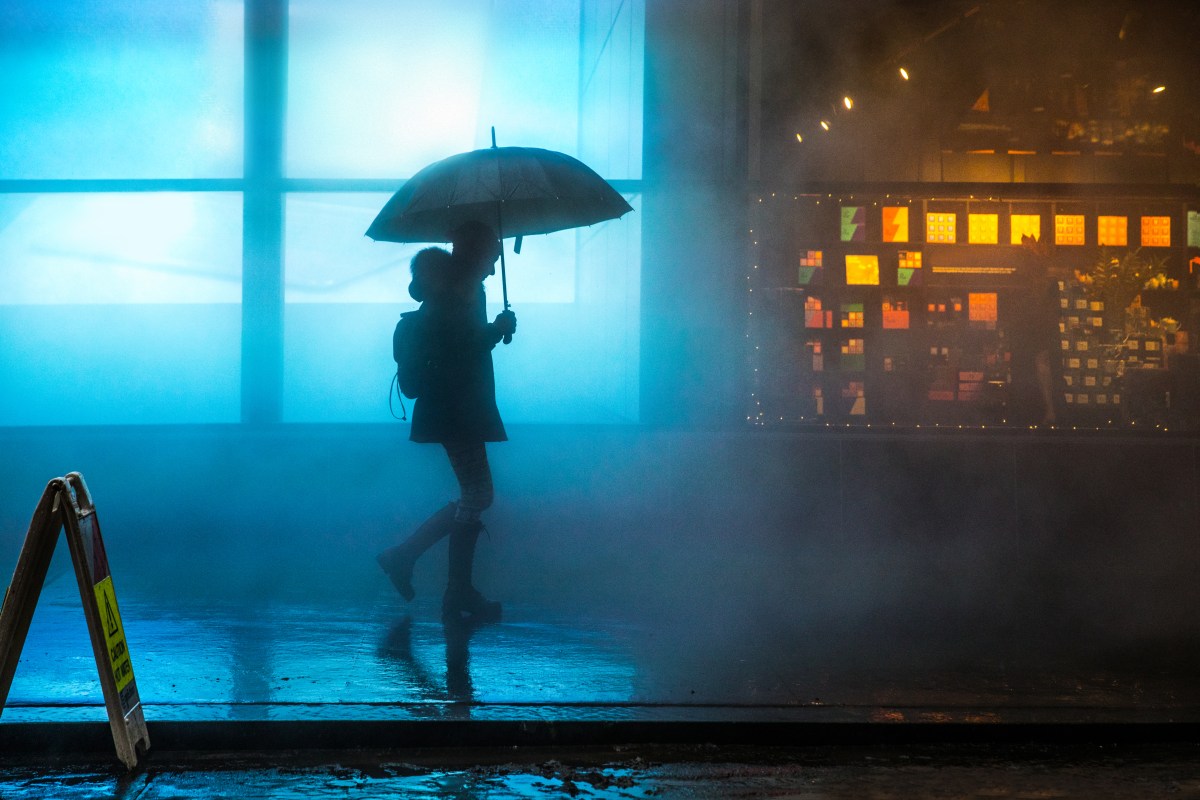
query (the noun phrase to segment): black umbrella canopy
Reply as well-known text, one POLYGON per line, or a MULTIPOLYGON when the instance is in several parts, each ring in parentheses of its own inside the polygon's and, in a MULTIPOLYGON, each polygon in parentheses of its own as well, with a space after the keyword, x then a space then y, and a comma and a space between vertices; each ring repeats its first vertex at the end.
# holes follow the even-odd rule
POLYGON ((449 157, 423 168, 392 196, 365 233, 376 241, 405 242, 449 242, 451 230, 468 221, 480 221, 498 230, 502 238, 541 234, 590 225, 619 217, 633 209, 618 192, 585 164, 563 153, 536 148, 494 146, 449 157))

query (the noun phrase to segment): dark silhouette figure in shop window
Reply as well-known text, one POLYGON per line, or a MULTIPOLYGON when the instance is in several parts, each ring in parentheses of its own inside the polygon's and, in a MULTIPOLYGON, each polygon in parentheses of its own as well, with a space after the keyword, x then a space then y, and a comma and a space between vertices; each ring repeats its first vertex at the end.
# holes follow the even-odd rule
POLYGON ((1061 421, 1064 384, 1062 373, 1061 333, 1059 327, 1061 312, 1057 278, 1051 273, 1049 249, 1032 237, 1022 236, 1024 257, 1020 265, 1024 287, 1013 300, 1006 329, 1010 345, 1010 421, 1024 425, 1053 425, 1061 421))
POLYGON ((508 440, 496 403, 492 350, 506 336, 516 332, 516 317, 507 310, 488 323, 483 280, 494 272, 502 247, 493 230, 481 223, 467 223, 452 233, 452 254, 440 248, 427 248, 413 258, 410 295, 421 303, 420 314, 423 347, 428 366, 412 412, 411 442, 442 444, 461 488, 460 498, 437 511, 403 542, 379 554, 377 561, 405 600, 413 599, 412 572, 418 557, 442 538, 449 537, 449 570, 442 611, 444 621, 482 623, 499 621, 501 605, 484 597, 473 585, 472 572, 477 539, 483 526, 479 515, 493 503, 493 484, 485 443, 508 440))

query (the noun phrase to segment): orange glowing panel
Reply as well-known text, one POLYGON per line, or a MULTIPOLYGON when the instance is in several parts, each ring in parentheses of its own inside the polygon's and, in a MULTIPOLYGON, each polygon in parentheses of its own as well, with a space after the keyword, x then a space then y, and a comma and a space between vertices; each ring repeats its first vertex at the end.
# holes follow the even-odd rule
POLYGON ((968 293, 968 319, 972 327, 978 327, 990 330, 995 329, 998 316, 998 298, 996 293, 968 293))
POLYGON ((1114 246, 1123 247, 1128 245, 1128 218, 1124 216, 1099 216, 1097 222, 1097 244, 1101 246, 1114 246))
POLYGON ((909 241, 909 210, 908 206, 894 207, 885 206, 882 210, 882 240, 886 242, 905 243, 909 241))
POLYGON ((979 214, 973 213, 968 215, 968 242, 972 244, 998 244, 998 214, 979 214))
POLYGON ((907 301, 889 296, 885 296, 882 305, 883 329, 909 329, 909 314, 907 301))
POLYGON ((805 328, 820 328, 833 327, 826 322, 831 322, 831 312, 827 312, 823 309, 821 299, 809 296, 805 302, 805 328))
POLYGON ((932 243, 956 243, 956 215, 952 213, 926 213, 926 241, 932 243))
POLYGON ((1085 245, 1085 221, 1083 215, 1055 215, 1055 244, 1060 245, 1085 245))
POLYGON ((846 271, 846 285, 879 285, 879 274, 878 255, 845 255, 846 271))
POLYGON ((1146 247, 1170 247, 1170 216, 1141 216, 1141 246, 1146 247))
POLYGON ((1010 243, 1014 245, 1022 245, 1022 236, 1029 237, 1041 241, 1041 216, 1036 214, 1013 214, 1010 218, 1011 234, 1010 243))

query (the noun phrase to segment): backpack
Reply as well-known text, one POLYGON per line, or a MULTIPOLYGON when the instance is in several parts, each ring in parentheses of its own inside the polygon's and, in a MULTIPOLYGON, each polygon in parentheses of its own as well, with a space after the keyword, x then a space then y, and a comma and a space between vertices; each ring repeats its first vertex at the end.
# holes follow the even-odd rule
POLYGON ((411 399, 417 399, 426 387, 431 366, 429 357, 424 315, 419 309, 401 314, 393 335, 393 357, 397 367, 397 379, 399 391, 405 396, 411 399))

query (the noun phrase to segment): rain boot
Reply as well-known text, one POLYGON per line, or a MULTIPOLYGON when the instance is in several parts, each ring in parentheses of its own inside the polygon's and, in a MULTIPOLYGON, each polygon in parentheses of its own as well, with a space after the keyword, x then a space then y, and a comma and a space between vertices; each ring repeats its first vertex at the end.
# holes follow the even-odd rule
POLYGON ((411 535, 403 542, 378 554, 377 561, 404 600, 410 601, 414 598, 415 592, 412 583, 412 572, 417 559, 434 544, 453 531, 457 503, 451 502, 430 517, 411 535))
POLYGON ((472 585, 473 562, 477 540, 483 524, 479 521, 469 522, 455 521, 450 535, 449 554, 449 570, 447 588, 443 599, 442 616, 444 622, 455 623, 480 624, 498 622, 501 616, 501 603, 488 600, 472 585))

